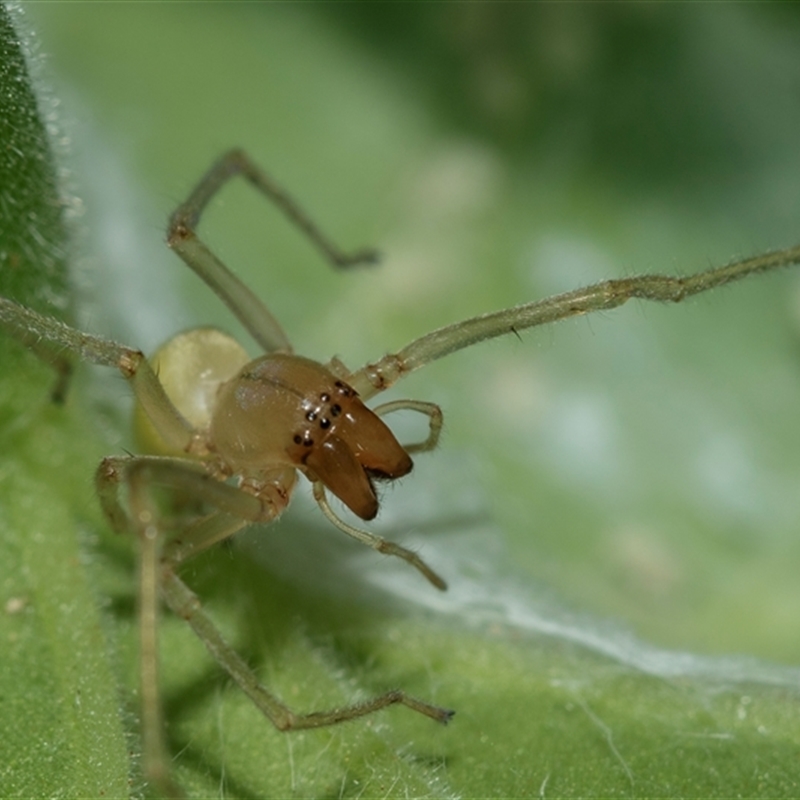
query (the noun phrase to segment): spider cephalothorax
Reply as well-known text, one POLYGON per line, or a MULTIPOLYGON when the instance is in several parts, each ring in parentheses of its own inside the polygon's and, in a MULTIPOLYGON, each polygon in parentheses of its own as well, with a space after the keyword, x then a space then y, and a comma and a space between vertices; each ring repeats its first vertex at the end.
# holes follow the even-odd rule
POLYGON ((220 387, 209 433, 210 446, 236 473, 249 474, 263 471, 273 465, 292 465, 303 471, 312 481, 319 480, 357 515, 366 520, 374 518, 378 510, 378 502, 370 476, 394 479, 407 474, 412 468, 411 458, 384 422, 361 401, 354 389, 316 361, 289 354, 269 354, 250 362, 234 377, 220 387))

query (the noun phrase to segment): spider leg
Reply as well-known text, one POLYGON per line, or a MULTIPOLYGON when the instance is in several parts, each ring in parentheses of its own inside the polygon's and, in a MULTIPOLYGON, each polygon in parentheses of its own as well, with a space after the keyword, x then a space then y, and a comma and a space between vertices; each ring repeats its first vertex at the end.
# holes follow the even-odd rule
POLYGON ((257 676, 223 637, 203 608, 200 599, 180 578, 176 570, 180 564, 212 545, 229 537, 252 521, 268 522, 278 516, 288 501, 288 494, 282 497, 269 483, 260 497, 221 482, 206 473, 196 461, 156 456, 107 457, 98 470, 96 481, 102 506, 115 529, 135 531, 140 542, 139 591, 143 754, 145 777, 168 796, 178 795, 181 789, 171 781, 158 688, 158 597, 159 593, 171 610, 190 625, 212 656, 249 697, 276 728, 282 731, 325 726, 367 715, 393 704, 401 704, 445 724, 454 712, 418 700, 399 690, 393 690, 360 703, 324 711, 302 714, 294 712, 260 683, 257 676), (216 510, 200 518, 166 541, 160 525, 160 513, 152 491, 156 486, 194 495, 216 510), (128 490, 127 513, 118 495, 123 484, 128 490))
POLYGON ((194 437, 193 429, 170 401, 153 370, 141 352, 104 338, 79 331, 53 318, 40 314, 0 296, 0 326, 22 343, 33 347, 35 353, 52 363, 58 360, 68 363, 71 355, 98 365, 114 367, 129 381, 137 398, 166 443, 175 450, 190 450, 194 437))
POLYGON ((130 484, 132 475, 145 474, 148 485, 159 485, 198 499, 215 510, 209 517, 203 517, 186 527, 167 544, 170 563, 174 566, 214 544, 232 535, 235 531, 222 535, 220 524, 204 524, 207 519, 222 515, 236 518, 240 528, 252 522, 272 520, 278 517, 288 503, 288 499, 280 497, 277 493, 258 497, 222 482, 207 473, 201 462, 166 456, 113 456, 104 458, 96 471, 95 484, 102 510, 116 533, 128 533, 130 529, 130 515, 121 502, 119 491, 122 484, 130 484))
POLYGON ((278 322, 265 306, 222 262, 197 236, 195 231, 202 215, 212 197, 234 176, 241 175, 253 186, 276 205, 313 243, 334 266, 345 267, 361 263, 371 263, 377 261, 377 252, 371 249, 363 249, 348 255, 340 250, 326 237, 292 198, 281 188, 240 149, 234 149, 223 155, 200 180, 189 196, 172 214, 167 231, 167 244, 203 279, 231 310, 259 344, 267 351, 280 350, 291 353, 291 344, 278 322))
POLYGON ((691 296, 749 276, 800 263, 800 244, 793 247, 742 260, 687 276, 645 275, 606 281, 562 294, 495 312, 481 315, 443 327, 415 340, 396 353, 387 356, 353 373, 347 380, 365 400, 392 385, 406 374, 444 356, 482 341, 575 316, 615 308, 634 298, 660 302, 679 302, 691 296))
POLYGON ((401 558, 413 566, 420 572, 437 588, 443 591, 447 589, 447 583, 414 552, 399 545, 367 531, 350 525, 339 518, 332 510, 327 500, 324 485, 321 481, 312 481, 312 488, 314 497, 327 519, 334 525, 349 536, 379 552, 401 558))
POLYGON ((373 408, 374 413, 380 416, 399 410, 411 410, 429 416, 429 435, 425 441, 402 446, 409 453, 429 451, 435 449, 439 440, 443 423, 443 414, 438 405, 429 402, 410 400, 398 400, 385 403, 373 408))
POLYGON ((399 690, 392 690, 363 702, 329 710, 304 714, 294 712, 261 684, 256 675, 247 665, 233 648, 228 645, 203 609, 198 598, 174 572, 168 571, 164 576, 161 588, 167 603, 174 612, 186 620, 214 657, 278 730, 284 731, 323 727, 367 715, 393 704, 402 704, 439 722, 446 723, 452 718, 454 712, 416 699, 399 690))
POLYGON ((64 404, 73 368, 72 359, 65 353, 61 347, 54 347, 45 340, 32 333, 27 329, 16 324, 13 319, 18 316, 16 312, 24 308, 0 297, 0 326, 7 332, 56 372, 56 379, 50 393, 51 401, 59 405, 64 404))
MULTIPOLYGON (((197 462, 160 456, 132 456, 105 458, 96 472, 96 484, 102 507, 115 531, 136 533, 139 543, 139 559, 140 677, 142 712, 143 767, 146 779, 167 796, 180 796, 181 790, 170 779, 170 762, 165 744, 158 675, 158 640, 159 593, 178 616, 190 621, 201 612, 198 600, 175 574, 175 568, 182 561, 233 534, 252 521, 268 521, 279 515, 288 500, 288 495, 281 504, 271 495, 260 498, 213 479, 197 462), (165 543, 162 516, 153 493, 156 486, 198 498, 217 509, 165 543), (120 489, 127 487, 127 511, 121 502, 120 489), (188 594, 193 598, 190 608, 186 601, 188 594)), ((239 684, 253 682, 252 674, 224 641, 207 618, 197 631, 205 645, 239 684)))

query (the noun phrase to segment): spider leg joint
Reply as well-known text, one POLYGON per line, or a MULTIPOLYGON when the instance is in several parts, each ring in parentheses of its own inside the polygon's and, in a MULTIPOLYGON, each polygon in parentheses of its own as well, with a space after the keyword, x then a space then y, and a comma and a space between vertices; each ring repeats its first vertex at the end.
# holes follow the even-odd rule
POLYGON ((137 372, 142 362, 145 358, 141 351, 133 350, 127 350, 123 352, 118 361, 118 367, 123 376, 127 378, 133 377, 137 372))

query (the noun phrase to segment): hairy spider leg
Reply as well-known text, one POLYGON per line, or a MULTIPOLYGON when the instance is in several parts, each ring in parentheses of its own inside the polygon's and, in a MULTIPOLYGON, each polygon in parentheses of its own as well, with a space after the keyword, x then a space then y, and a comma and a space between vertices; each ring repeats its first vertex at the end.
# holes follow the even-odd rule
MULTIPOLYGON (((190 452, 194 438, 193 429, 171 402, 150 365, 141 351, 127 347, 109 339, 79 331, 54 318, 45 316, 0 296, 0 327, 24 344, 33 339, 39 344, 34 354, 49 353, 54 357, 67 358, 66 353, 97 365, 116 368, 129 381, 137 400, 143 407, 160 435, 172 449, 190 452)), ((52 358, 46 357, 47 362, 52 363, 52 358)))
POLYGON ((291 343, 279 323, 259 298, 237 277, 224 264, 198 237, 195 231, 202 215, 212 197, 234 176, 241 175, 260 192, 276 204, 286 217, 302 231, 334 266, 343 267, 376 262, 378 257, 377 251, 368 247, 350 254, 344 253, 329 240, 302 210, 297 203, 240 149, 233 149, 222 156, 200 180, 187 199, 172 213, 167 230, 167 243, 193 271, 201 277, 230 309, 253 337, 266 352, 279 351, 292 352, 291 343))
POLYGON ((447 584, 418 554, 391 541, 363 529, 350 525, 338 517, 331 508, 328 502, 324 485, 321 481, 313 481, 312 485, 313 495, 317 503, 329 521, 347 535, 378 552, 399 557, 414 567, 426 577, 431 584, 443 591, 447 589, 447 584))
MULTIPOLYGON (((101 463, 96 480, 103 506, 120 502, 111 496, 122 480, 128 489, 129 527, 139 539, 139 637, 143 766, 145 779, 168 796, 180 795, 181 791, 171 778, 170 761, 164 739, 164 729, 159 688, 158 643, 159 595, 163 598, 174 612, 191 623, 193 604, 200 602, 175 574, 173 565, 162 557, 163 536, 160 526, 160 514, 151 490, 155 485, 192 492, 197 496, 209 489, 215 497, 203 497, 208 503, 219 501, 236 514, 237 520, 229 514, 210 515, 217 523, 209 538, 217 541, 231 535, 252 520, 273 518, 283 510, 216 480, 198 470, 198 464, 170 458, 133 456, 126 459, 106 459, 101 463), (182 588, 184 594, 175 598, 182 588)), ((212 643, 200 636, 206 647, 215 655, 212 643)), ((198 551, 206 543, 198 542, 198 551)))
POLYGON ((178 576, 176 569, 182 562, 235 533, 251 522, 270 522, 282 512, 283 506, 275 493, 260 498, 218 481, 205 473, 197 462, 160 456, 132 456, 105 458, 97 472, 96 483, 103 507, 115 527, 135 531, 140 541, 139 591, 143 761, 146 779, 171 795, 180 790, 171 781, 158 687, 158 599, 159 593, 173 612, 189 624, 214 658, 278 730, 284 731, 326 726, 367 715, 393 704, 401 704, 444 724, 452 717, 453 712, 416 699, 399 690, 392 690, 362 702, 324 711, 304 714, 294 712, 263 686, 254 672, 225 640, 204 610, 200 599, 178 576), (160 513, 151 493, 155 486, 189 492, 220 509, 200 518, 166 542, 159 525, 160 513), (127 486, 129 513, 125 513, 118 492, 122 485, 127 486))
MULTIPOLYGON (((363 544, 381 553, 396 556, 404 560, 424 575, 432 585, 443 591, 447 589, 447 584, 418 554, 368 531, 351 525, 343 520, 333 511, 328 502, 324 484, 320 481, 311 479, 314 497, 327 519, 341 531, 363 544)), ((374 413, 380 416, 400 410, 409 410, 424 414, 429 417, 429 434, 425 441, 402 446, 408 453, 433 450, 438 443, 443 423, 443 415, 441 409, 434 403, 410 400, 398 400, 382 404, 372 409, 374 413)))
POLYGON ((737 261, 687 276, 645 275, 604 281, 590 286, 514 307, 477 316, 442 327, 413 341, 400 350, 354 372, 348 378, 349 383, 365 400, 386 389, 407 374, 451 353, 485 340, 508 334, 515 334, 524 329, 555 322, 574 316, 615 308, 634 298, 660 302, 680 302, 686 298, 759 273, 775 270, 800 263, 800 244, 792 247, 737 261))
MULTIPOLYGON (((15 309, 0 307, 0 325, 17 340, 56 372, 56 378, 50 393, 51 401, 58 405, 62 405, 65 401, 67 392, 73 369, 73 363, 62 345, 54 345, 49 341, 23 325, 22 327, 12 321, 15 315, 15 309)), ((0 298, 4 303, 10 303, 4 298, 0 298)))
POLYGON ((380 404, 372 409, 377 415, 382 416, 400 410, 409 410, 429 416, 429 436, 423 441, 402 446, 409 453, 432 451, 438 444, 443 424, 443 414, 439 406, 431 402, 403 399, 380 404))

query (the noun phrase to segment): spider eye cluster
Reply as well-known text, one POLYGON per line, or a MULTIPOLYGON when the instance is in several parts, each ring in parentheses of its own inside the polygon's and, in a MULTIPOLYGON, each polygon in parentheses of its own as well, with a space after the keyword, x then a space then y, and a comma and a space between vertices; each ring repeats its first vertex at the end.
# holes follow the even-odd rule
POLYGON ((246 473, 255 477, 276 466, 293 466, 304 472, 309 479, 320 481, 362 519, 372 519, 378 512, 378 502, 373 483, 374 478, 396 479, 412 469, 411 459, 382 420, 363 403, 354 389, 322 365, 309 359, 287 354, 270 354, 247 364, 235 377, 221 388, 211 430, 211 446, 234 472, 246 473))
POLYGON ((349 398, 357 397, 355 390, 340 380, 335 380, 332 390, 323 391, 318 395, 317 402, 307 397, 301 405, 306 425, 293 435, 293 442, 306 448, 314 446, 327 431, 334 429, 339 418, 343 413, 342 403, 346 404, 349 398))

